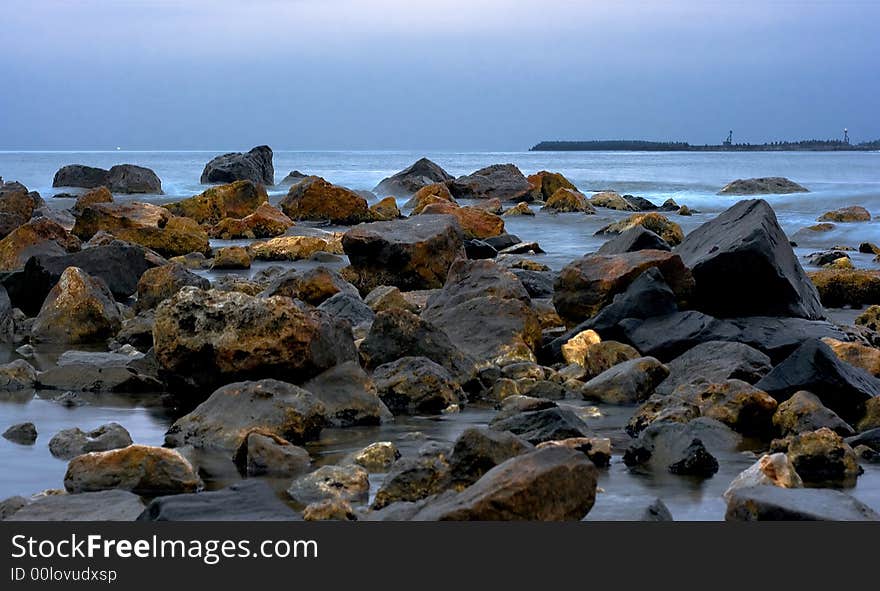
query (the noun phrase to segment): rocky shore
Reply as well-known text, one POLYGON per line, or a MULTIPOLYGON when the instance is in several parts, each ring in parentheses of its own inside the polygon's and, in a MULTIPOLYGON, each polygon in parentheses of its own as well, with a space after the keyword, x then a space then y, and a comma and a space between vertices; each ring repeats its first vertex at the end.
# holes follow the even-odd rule
MULTIPOLYGON (((223 154, 205 164, 200 194, 165 205, 119 198, 126 193, 161 194, 161 181, 151 170, 127 164, 105 170, 73 164, 58 170, 53 185, 78 188, 73 208, 48 208, 40 195, 13 181, 0 184, 0 339, 16 348, 18 358, 0 367, 0 390, 22 396, 48 392, 58 404, 97 404, 108 395, 152 400, 175 416, 161 446, 144 445, 121 424, 71 425, 57 433, 43 433, 39 415, 26 423, 1 425, 6 439, 19 446, 44 446, 68 468, 58 489, 26 492, 0 502, 0 520, 668 520, 674 517, 661 496, 634 495, 607 476, 618 469, 651 481, 682 479, 696 487, 720 478, 725 520, 878 520, 877 509, 850 494, 866 470, 877 470, 880 455, 880 272, 856 268, 851 252, 880 256, 877 244, 845 245, 811 255, 808 274, 767 200, 746 198, 687 233, 679 223, 694 212, 670 200, 660 205, 638 196, 580 190, 559 172, 524 174, 513 164, 496 164, 456 178, 426 158, 380 182, 371 194, 294 171, 280 182, 286 192, 279 200, 265 189, 276 182, 271 149, 262 145, 246 153, 223 154), (605 244, 554 271, 541 262, 542 246, 507 232, 511 220, 582 218, 613 211, 616 220, 597 231, 605 244), (406 426, 421 417, 466 419, 450 441, 434 441, 406 426), (342 455, 322 454, 319 446, 328 433, 341 439, 393 433, 342 455), (841 323, 828 309, 858 310, 841 323), (41 350, 62 352, 46 364, 41 350)), ((808 190, 785 178, 740 179, 720 191, 735 195, 808 190)), ((877 224, 869 211, 852 206, 821 215, 816 224, 877 224)))

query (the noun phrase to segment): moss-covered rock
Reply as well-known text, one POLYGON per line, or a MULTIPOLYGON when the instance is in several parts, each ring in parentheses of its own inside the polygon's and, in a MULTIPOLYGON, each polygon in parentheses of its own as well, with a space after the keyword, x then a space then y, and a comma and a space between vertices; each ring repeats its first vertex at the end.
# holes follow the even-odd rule
POLYGON ((876 304, 880 303, 880 271, 872 270, 832 269, 824 269, 819 271, 809 272, 808 275, 817 288, 823 305, 827 307, 859 306, 876 304))
POLYGON ((680 226, 663 215, 655 212, 641 213, 634 214, 625 219, 606 226, 597 231, 596 235, 615 235, 620 234, 636 226, 640 226, 655 233, 669 244, 675 246, 681 243, 684 238, 684 234, 680 226))
POLYGON ((366 200, 354 191, 328 182, 321 177, 311 176, 293 185, 280 204, 282 211, 293 220, 329 221, 334 224, 350 225, 373 220, 366 200))

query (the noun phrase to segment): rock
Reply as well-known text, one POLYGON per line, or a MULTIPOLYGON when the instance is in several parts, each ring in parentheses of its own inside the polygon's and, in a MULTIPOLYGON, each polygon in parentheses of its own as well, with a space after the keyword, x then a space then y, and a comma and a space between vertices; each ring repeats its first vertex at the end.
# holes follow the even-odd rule
POLYGON ((477 207, 460 207, 450 202, 443 201, 426 205, 418 215, 450 215, 456 218, 464 233, 465 239, 483 239, 498 236, 504 233, 504 222, 501 217, 477 207))
POLYGON ((54 390, 99 392, 152 393, 164 391, 164 384, 157 378, 155 368, 145 362, 143 355, 133 357, 116 353, 88 353, 76 351, 68 351, 58 358, 58 365, 39 373, 36 386, 41 389, 54 390))
POLYGON ((154 330, 155 355, 161 368, 176 378, 203 390, 237 379, 248 379, 255 376, 306 380, 341 362, 356 359, 356 351, 348 323, 338 323, 319 310, 304 311, 291 299, 283 297, 258 298, 237 292, 204 291, 194 287, 185 287, 173 297, 161 303, 157 309, 154 330))
POLYGON ((602 437, 578 437, 554 441, 549 441, 538 444, 536 449, 542 449, 546 447, 564 447, 578 451, 585 454, 597 467, 606 467, 610 465, 611 455, 611 439, 602 437))
POLYGON ((880 516, 869 507, 848 494, 836 490, 800 488, 787 489, 775 486, 755 486, 736 490, 729 496, 725 520, 730 521, 879 521, 880 516))
POLYGON ((761 178, 738 179, 729 183, 718 192, 719 195, 746 195, 769 194, 787 194, 803 192, 810 192, 806 188, 786 178, 780 177, 765 177, 761 178))
POLYGON ((193 252, 210 252, 207 233, 192 219, 175 216, 165 208, 145 203, 131 202, 123 203, 98 203, 87 206, 80 213, 72 232, 76 236, 84 240, 88 240, 101 230, 109 232, 120 240, 142 245, 164 256, 184 255, 193 252))
POLYGON ((382 180, 373 190, 376 194, 389 195, 397 197, 408 197, 423 188, 438 183, 444 183, 453 179, 443 168, 426 158, 421 158, 410 166, 389 177, 382 180))
POLYGON ((658 394, 669 394, 682 385, 702 382, 719 383, 729 379, 741 380, 753 385, 771 371, 772 367, 770 357, 758 350, 743 343, 719 341, 709 341, 698 345, 677 357, 667 364, 670 374, 657 388, 658 394))
POLYGON ((553 213, 580 212, 590 214, 595 214, 595 210, 586 197, 581 193, 573 189, 565 188, 560 188, 549 197, 542 209, 553 213))
POLYGON ((595 501, 597 473, 595 466, 582 454, 568 449, 556 447, 534 451, 511 458, 493 468, 475 483, 461 492, 428 505, 414 516, 414 520, 442 521, 453 520, 485 521, 496 520, 567 521, 580 520, 589 512, 595 501))
POLYGON ((719 317, 752 316, 788 316, 817 320, 825 317, 818 293, 803 271, 771 207, 764 200, 747 200, 740 202, 690 233, 676 250, 684 264, 692 271, 696 285, 693 301, 698 310, 719 317))
POLYGON ((867 222, 871 220, 871 213, 863 207, 859 206, 851 206, 824 213, 816 221, 823 222, 867 222))
POLYGON ((305 383, 303 387, 324 405, 324 411, 330 426, 345 427, 359 425, 377 425, 390 418, 391 413, 378 395, 375 383, 360 367, 356 361, 349 361, 331 368, 305 383))
POLYGON ((445 281, 449 268, 456 258, 465 257, 462 229, 453 216, 439 215, 429 215, 388 222, 376 222, 358 226, 345 233, 342 240, 343 248, 351 263, 350 273, 355 276, 352 282, 365 294, 378 285, 392 285, 404 290, 432 289, 441 287, 445 281))
POLYGON ((754 464, 742 472, 733 480, 723 496, 726 500, 732 497, 735 491, 755 486, 774 486, 782 488, 803 488, 803 482, 786 454, 782 453, 764 454, 755 464, 754 464))
POLYGON ((636 522, 640 521, 653 522, 662 522, 673 521, 672 515, 667 507, 660 498, 648 496, 611 495, 603 494, 598 497, 596 504, 583 521, 618 522, 636 522))
POLYGON ((355 454, 353 458, 354 463, 358 464, 366 469, 370 472, 386 472, 391 465, 401 457, 400 452, 394 442, 384 441, 374 443, 369 445, 355 454))
POLYGON ((727 426, 716 420, 704 416, 685 423, 666 421, 655 421, 642 430, 638 437, 627 449, 623 457, 624 463, 631 468, 640 466, 663 472, 670 471, 670 467, 677 464, 678 474, 709 475, 717 470, 717 459, 715 463, 706 455, 729 453, 735 450, 742 439, 727 426))
POLYGON ((819 398, 809 392, 801 390, 795 393, 787 400, 779 405, 772 419, 774 425, 782 436, 794 435, 815 430, 826 427, 843 436, 851 436, 855 433, 852 427, 845 422, 835 413, 824 406, 819 398))
POLYGON ((862 370, 840 361, 829 346, 818 340, 808 340, 755 385, 765 391, 778 401, 783 402, 800 390, 806 390, 817 396, 825 406, 832 410, 844 420, 855 422, 863 415, 865 402, 874 396, 880 395, 880 381, 862 370))
POLYGON ((295 169, 285 176, 279 184, 284 185, 290 185, 296 182, 309 176, 295 169))
POLYGON ((163 206, 175 215, 192 219, 201 224, 215 225, 227 218, 242 219, 255 213, 261 205, 268 204, 268 194, 262 183, 249 180, 239 180, 231 183, 212 187, 197 196, 163 206))
POLYGON ((450 181, 448 185, 451 192, 455 198, 478 199, 486 199, 497 198, 503 201, 527 201, 532 198, 531 187, 527 180, 516 166, 512 164, 496 164, 481 169, 469 175, 462 176, 450 181))
POLYGON ((585 400, 595 400, 611 404, 630 404, 644 401, 652 394, 657 385, 665 379, 669 374, 667 367, 652 357, 643 357, 623 362, 613 366, 587 382, 580 389, 580 393, 585 400))
POLYGON ((115 335, 121 327, 121 316, 110 292, 103 281, 94 279, 79 268, 70 267, 64 271, 55 287, 50 291, 39 312, 34 323, 31 334, 35 340, 65 343, 83 343, 100 341, 115 335))
POLYGON ((679 475, 687 475, 701 477, 710 477, 718 471, 719 467, 718 461, 708 451, 699 439, 693 439, 691 443, 683 450, 681 458, 668 465, 668 472, 679 475))
POLYGON ((499 431, 509 431, 529 442, 536 445, 546 441, 557 440, 579 437, 585 437, 589 435, 587 425, 571 410, 558 408, 554 405, 548 408, 542 408, 538 406, 536 410, 525 410, 509 416, 499 413, 489 424, 490 428, 499 431))
POLYGON ((777 408, 776 400, 764 392, 740 380, 734 379, 728 379, 715 383, 693 383, 680 386, 674 391, 675 395, 695 404, 700 410, 701 415, 720 421, 740 433, 766 437, 770 435, 772 418, 777 408))
POLYGON ((70 493, 90 492, 113 489, 127 490, 136 494, 150 496, 194 492, 201 488, 202 484, 192 465, 177 451, 163 448, 140 445, 131 445, 124 448, 109 451, 88 453, 73 458, 68 465, 64 480, 65 489, 70 493))
POLYGON ((215 157, 207 163, 202 173, 200 180, 201 184, 216 183, 229 183, 240 180, 249 180, 255 183, 261 183, 265 185, 274 185, 273 151, 267 146, 258 146, 245 153, 229 153, 215 157))
POLYGON ((36 257, 29 259, 22 271, 9 275, 3 280, 14 306, 20 308, 30 316, 35 316, 49 292, 57 283, 64 271, 69 267, 78 267, 94 278, 103 280, 117 300, 126 300, 137 291, 139 279, 147 270, 167 262, 159 256, 141 246, 118 241, 114 241, 106 245, 93 247, 77 252, 60 256, 36 257))
POLYGON ((323 301, 318 307, 319 310, 323 311, 336 320, 344 320, 349 322, 352 327, 357 327, 372 323, 375 316, 374 312, 361 300, 359 295, 353 294, 346 292, 339 292, 323 301))
POLYGON ((22 445, 33 445, 37 438, 37 431, 35 425, 30 422, 25 422, 13 425, 6 429, 3 433, 2 437, 14 443, 22 445))
POLYGON ((264 480, 250 479, 235 483, 228 487, 220 490, 187 494, 164 496, 153 499, 139 517, 137 521, 177 521, 186 522, 209 521, 247 521, 252 522, 299 521, 297 514, 278 498, 270 486, 264 480))
POLYGON ((95 188, 106 184, 107 170, 99 168, 76 164, 63 166, 55 173, 52 187, 70 187, 95 188))
POLYGON ((675 246, 681 243, 684 238, 684 234, 680 226, 659 213, 652 212, 634 214, 618 222, 606 226, 597 231, 595 235, 619 235, 635 227, 640 226, 654 233, 668 245, 675 246))
POLYGON ((530 200, 535 201, 548 201, 559 189, 565 189, 577 192, 577 187, 560 173, 551 172, 543 170, 527 177, 527 180, 531 187, 532 195, 530 200))
POLYGON ((448 462, 446 450, 430 451, 426 454, 424 449, 418 457, 399 459, 391 468, 376 495, 371 508, 376 511, 396 502, 410 502, 417 501, 442 492, 450 486, 450 467, 448 462))
MULTIPOLYGON (((532 298, 538 299, 547 299, 550 306, 555 314, 555 309, 552 305, 553 286, 557 276, 556 272, 548 271, 537 271, 529 269, 524 269, 514 268, 510 271, 515 275, 526 290, 527 294, 532 298)), ((531 303, 535 304, 534 299, 531 303)))
POLYGON ((871 305, 855 319, 855 324, 858 326, 864 326, 867 328, 876 332, 880 332, 880 305, 871 305))
POLYGON ((342 254, 341 244, 335 236, 329 234, 324 237, 318 236, 280 236, 264 242, 259 242, 252 245, 251 250, 255 259, 277 261, 298 260, 307 259, 317 253, 333 253, 342 254))
POLYGON ((138 495, 122 490, 108 490, 75 494, 58 494, 41 496, 27 504, 6 519, 10 521, 29 521, 50 522, 85 521, 91 522, 108 521, 134 521, 143 510, 144 504, 138 495))
POLYGON ((254 382, 240 382, 221 387, 191 412, 176 421, 165 435, 165 444, 171 447, 191 446, 198 449, 238 450, 252 431, 257 430, 264 435, 273 435, 297 444, 316 438, 326 423, 326 406, 309 392, 291 384, 270 379, 254 382))
POLYGON ((366 200, 354 191, 328 182, 322 178, 312 176, 292 185, 287 195, 280 201, 280 208, 291 220, 301 220, 328 221, 333 224, 351 225, 369 221, 373 219, 366 200))
POLYGON ((217 249, 214 254, 211 268, 215 270, 242 269, 249 269, 251 265, 251 258, 249 250, 245 247, 235 246, 230 246, 217 249))
POLYGON ((864 370, 875 377, 880 378, 880 349, 856 343, 849 343, 826 337, 822 341, 831 348, 840 360, 844 362, 864 370))
POLYGON ((815 431, 806 432, 791 436, 783 440, 775 440, 771 446, 771 451, 780 451, 785 452, 798 474, 807 486, 853 487, 860 470, 855 452, 840 436, 824 426, 815 431))
POLYGON ((139 311, 154 309, 161 302, 174 296, 184 287, 191 286, 201 289, 210 289, 210 283, 207 279, 189 271, 182 265, 178 263, 169 263, 169 264, 145 270, 137 284, 137 302, 134 308, 139 311))
POLYGON ((620 211, 638 211, 638 208, 616 192, 612 191, 603 191, 594 194, 590 199, 591 204, 596 207, 600 207, 612 209, 620 211))
POLYGON ((827 307, 837 308, 847 306, 859 307, 863 305, 870 305, 880 302, 880 271, 847 269, 827 269, 807 273, 817 289, 822 303, 827 307))
POLYGON ((858 252, 868 254, 880 255, 880 246, 874 243, 870 242, 862 242, 858 248, 858 252))
POLYGON ((562 356, 566 363, 570 364, 574 363, 583 366, 587 352, 591 346, 601 342, 601 337, 593 329, 589 329, 580 332, 566 341, 561 348, 562 356))
POLYGON ((148 168, 129 164, 122 164, 111 167, 107 173, 105 185, 112 193, 137 194, 163 194, 161 182, 155 172, 148 168))
POLYGON ((226 240, 247 238, 247 239, 276 237, 284 234, 289 228, 293 226, 294 222, 278 209, 267 203, 261 203, 252 213, 241 218, 227 217, 215 224, 208 232, 210 237, 226 240))
POLYGON ((701 416, 700 408, 690 400, 674 394, 663 395, 654 394, 638 408, 626 425, 625 430, 631 437, 635 437, 651 424, 655 423, 670 422, 686 424, 701 416))
POLYGON ((865 413, 855 426, 860 433, 879 428, 880 426, 880 397, 874 397, 865 402, 865 413))
POLYGON ((329 298, 339 293, 343 293, 359 298, 357 289, 349 283, 337 272, 325 267, 317 267, 301 272, 295 270, 287 271, 279 276, 262 292, 261 297, 282 296, 301 300, 312 305, 317 306, 329 298))
POLYGON ((661 271, 666 282, 679 298, 687 298, 694 286, 693 277, 678 255, 669 252, 649 250, 613 255, 588 255, 574 261, 562 269, 556 281, 553 302, 561 318, 572 325, 594 316, 603 308, 612 302, 614 296, 625 291, 629 285, 647 269, 656 267, 661 271))
POLYGON ((531 209, 526 202, 521 202, 512 207, 511 207, 502 214, 503 217, 526 216, 536 216, 535 212, 531 209))
POLYGON ((644 250, 654 250, 669 251, 671 248, 668 243, 652 231, 641 225, 637 224, 618 234, 606 242, 598 249, 597 254, 619 254, 644 250))
POLYGON ((45 202, 37 192, 29 191, 23 184, 16 182, 4 182, 0 178, 0 238, 4 237, 20 226, 26 223, 33 217, 36 210, 44 206, 45 202))
POLYGON ((374 289, 364 298, 364 302, 373 312, 377 313, 388 310, 399 309, 415 313, 418 312, 418 308, 407 301, 399 289, 393 286, 379 286, 374 289))
POLYGON ((457 203, 451 193, 446 183, 435 183, 424 186, 417 191, 404 205, 404 207, 412 209, 412 215, 417 215, 429 204, 441 202, 446 202, 457 203))
POLYGON ((376 368, 373 375, 379 397, 394 414, 438 413, 451 404, 457 403, 465 397, 460 386, 444 367, 425 357, 404 357, 389 363, 383 364, 376 368))
POLYGON ((89 205, 99 203, 113 203, 112 193, 106 187, 102 186, 89 190, 78 197, 73 208, 76 211, 80 211, 89 205))
POLYGON ((288 477, 306 472, 311 465, 311 461, 307 451, 270 432, 265 434, 256 429, 248 433, 233 459, 240 470, 249 477, 267 475, 279 477, 288 477))
POLYGON ((673 359, 698 344, 713 341, 740 342, 766 353, 774 363, 783 359, 806 340, 828 337, 845 338, 842 332, 830 323, 822 321, 811 321, 800 318, 756 317, 728 319, 720 319, 692 310, 644 319, 628 319, 618 323, 623 339, 644 354, 666 361, 673 359))
POLYGON ((37 371, 32 365, 23 359, 16 359, 15 361, 0 365, 0 390, 9 391, 16 391, 34 389, 37 376, 37 371))
POLYGON ((451 473, 450 474, 453 488, 460 490, 474 483, 495 466, 502 463, 508 459, 527 452, 533 449, 532 445, 509 432, 483 428, 470 427, 463 432, 455 442, 449 461, 451 473))
POLYGON ((336 466, 330 465, 325 465, 313 472, 295 479, 287 491, 291 498, 297 502, 305 505, 327 499, 339 499, 351 502, 366 500, 369 492, 369 479, 367 471, 362 467, 355 465, 336 466))
POLYGON ((849 255, 845 252, 838 250, 832 250, 809 254, 806 258, 808 264, 821 267, 824 267, 835 264, 838 259, 843 258, 849 259, 849 255))
POLYGON ((309 504, 303 511, 303 519, 306 521, 326 521, 330 520, 339 521, 357 521, 357 516, 349 503, 341 499, 335 498, 333 499, 327 499, 309 504))
POLYGON ((396 199, 393 197, 387 197, 369 207, 373 221, 389 221, 403 217, 397 205, 396 199))
POLYGON ((463 383, 469 380, 474 370, 474 361, 454 345, 444 331, 404 310, 394 309, 377 314, 368 335, 358 348, 366 369, 372 369, 405 357, 425 357, 445 367, 456 381, 463 383))
MULTIPOLYGON (((639 358, 640 354, 631 346, 614 341, 600 341, 589 344, 581 349, 569 349, 568 358, 563 348, 563 357, 570 363, 575 363, 584 369, 583 378, 590 379, 621 363, 639 358)), ((589 330, 585 333, 593 332, 589 330)), ((567 342, 571 344, 571 340, 567 342)))
POLYGON ((67 460, 85 453, 106 451, 123 448, 133 444, 129 431, 117 423, 108 423, 88 432, 84 432, 78 428, 65 429, 53 436, 49 443, 50 453, 57 458, 67 460))
POLYGON ((0 241, 0 271, 12 271, 23 268, 27 260, 33 256, 42 255, 47 256, 60 255, 80 250, 81 246, 80 241, 75 237, 68 234, 66 230, 54 221, 42 217, 33 219, 14 229, 0 241))

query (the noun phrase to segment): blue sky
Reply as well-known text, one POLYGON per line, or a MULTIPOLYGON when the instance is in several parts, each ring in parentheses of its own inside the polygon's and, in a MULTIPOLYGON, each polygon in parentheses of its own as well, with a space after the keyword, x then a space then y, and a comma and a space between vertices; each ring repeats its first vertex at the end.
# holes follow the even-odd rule
POLYGON ((877 96, 880 92, 880 3, 873 0, 693 0, 523 0, 407 0, 180 0, 12 0, 4 4, 3 49, 0 53, 0 149, 232 149, 267 143, 278 149, 525 149, 542 139, 665 139, 717 143, 733 128, 737 141, 839 137, 846 126, 854 140, 880 139, 877 96))

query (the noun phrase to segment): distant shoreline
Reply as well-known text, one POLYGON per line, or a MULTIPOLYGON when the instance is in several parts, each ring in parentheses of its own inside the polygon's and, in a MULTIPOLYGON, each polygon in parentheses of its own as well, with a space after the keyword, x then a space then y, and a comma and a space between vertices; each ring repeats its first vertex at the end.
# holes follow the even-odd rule
POLYGON ((852 144, 838 140, 808 140, 789 142, 776 142, 760 144, 740 144, 692 145, 686 142, 661 142, 634 140, 592 140, 590 141, 543 141, 530 148, 529 151, 634 151, 723 152, 862 152, 880 150, 880 140, 856 144, 852 144))

